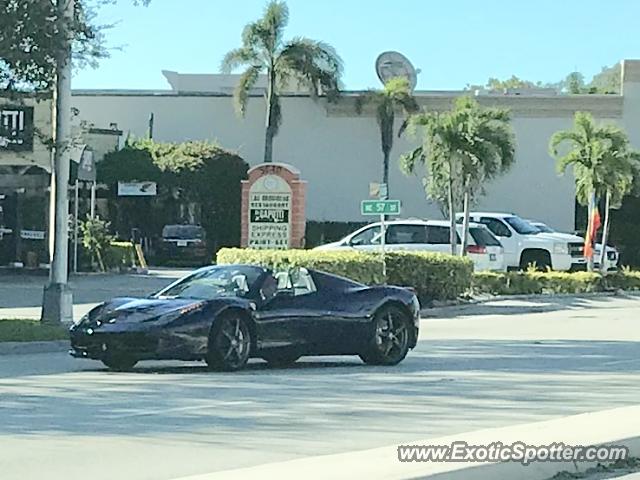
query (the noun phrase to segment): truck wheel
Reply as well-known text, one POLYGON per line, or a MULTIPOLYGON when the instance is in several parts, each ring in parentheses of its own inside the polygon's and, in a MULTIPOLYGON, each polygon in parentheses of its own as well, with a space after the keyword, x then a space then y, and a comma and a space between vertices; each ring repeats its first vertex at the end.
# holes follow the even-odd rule
POLYGON ((552 266, 551 258, 549 252, 542 250, 533 250, 531 251, 526 251, 522 253, 520 261, 520 269, 523 270, 529 269, 530 265, 535 265, 537 271, 545 271, 552 266))

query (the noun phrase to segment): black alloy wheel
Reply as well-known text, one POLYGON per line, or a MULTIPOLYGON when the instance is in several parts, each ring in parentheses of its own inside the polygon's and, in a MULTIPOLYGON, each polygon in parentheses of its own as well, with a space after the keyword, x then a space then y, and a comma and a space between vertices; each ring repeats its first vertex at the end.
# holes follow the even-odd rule
POLYGON ((397 307, 393 306, 387 306, 379 310, 374 317, 372 324, 372 337, 369 343, 369 347, 367 351, 360 354, 361 359, 367 364, 378 365, 395 365, 401 362, 406 356, 409 350, 409 329, 410 319, 407 314, 397 307))
POLYGON ((245 319, 241 314, 233 313, 224 316, 218 319, 215 324, 209 339, 208 353, 206 359, 207 364, 212 368, 227 371, 236 371, 242 369, 246 364, 249 358, 251 347, 251 336, 249 327, 245 319))

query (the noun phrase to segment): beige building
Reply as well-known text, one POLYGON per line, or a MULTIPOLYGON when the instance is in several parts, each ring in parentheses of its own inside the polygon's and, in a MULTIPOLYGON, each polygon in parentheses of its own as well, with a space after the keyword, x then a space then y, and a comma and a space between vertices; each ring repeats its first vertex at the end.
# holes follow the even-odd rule
MULTIPOLYGON (((623 61, 623 90, 621 95, 564 95, 548 90, 495 93, 477 92, 477 97, 482 105, 506 107, 511 110, 517 145, 516 164, 508 174, 487 186, 487 194, 478 205, 478 209, 516 212, 525 217, 542 220, 557 228, 571 230, 574 222, 574 187, 571 175, 559 177, 548 151, 548 142, 553 132, 571 127, 574 113, 580 110, 592 112, 597 119, 618 123, 626 128, 634 144, 640 148, 640 60, 623 61)), ((316 101, 293 88, 282 97, 283 123, 274 145, 274 160, 295 165, 308 182, 307 201, 307 216, 309 220, 362 221, 359 203, 368 196, 368 184, 381 178, 382 154, 380 148, 378 127, 372 111, 357 115, 353 101, 360 92, 347 92, 337 104, 329 104, 322 99, 316 101)), ((73 105, 79 110, 79 119, 97 128, 106 128, 114 123, 126 134, 141 136, 147 135, 149 114, 154 114, 154 138, 161 141, 216 140, 224 147, 236 151, 252 166, 262 161, 264 140, 264 102, 260 83, 252 94, 245 119, 236 115, 231 97, 236 77, 227 75, 196 75, 164 72, 172 89, 159 91, 115 90, 74 90, 73 105)), ((399 155, 416 145, 416 139, 397 139, 392 154, 390 197, 402 200, 404 217, 441 218, 440 209, 426 198, 419 177, 405 177, 396 166, 399 155)), ((419 102, 428 110, 447 109, 457 96, 470 92, 417 91, 419 102)))

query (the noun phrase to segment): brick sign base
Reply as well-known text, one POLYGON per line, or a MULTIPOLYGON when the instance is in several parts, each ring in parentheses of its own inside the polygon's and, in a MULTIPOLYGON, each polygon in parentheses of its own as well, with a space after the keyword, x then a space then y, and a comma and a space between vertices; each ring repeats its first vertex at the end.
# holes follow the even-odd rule
POLYGON ((300 172, 293 166, 281 163, 264 163, 251 168, 248 172, 248 180, 242 181, 242 197, 241 244, 243 247, 269 249, 304 248, 305 228, 306 224, 305 207, 306 181, 300 180, 300 172))

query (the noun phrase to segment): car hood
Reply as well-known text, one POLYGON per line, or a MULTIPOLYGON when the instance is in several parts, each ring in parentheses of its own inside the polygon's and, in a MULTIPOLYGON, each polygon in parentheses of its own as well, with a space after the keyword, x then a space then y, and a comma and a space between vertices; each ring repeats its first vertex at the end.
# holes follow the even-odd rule
POLYGON ((193 299, 175 299, 121 297, 123 298, 115 298, 98 307, 89 314, 89 321, 99 321, 103 323, 128 322, 133 322, 150 320, 163 315, 175 312, 196 308, 200 305, 204 305, 205 301, 193 299))
POLYGON ((584 239, 576 235, 566 233, 556 232, 551 233, 541 233, 536 235, 537 237, 551 239, 556 241, 572 243, 584 243, 584 239))

